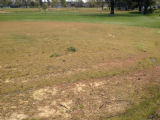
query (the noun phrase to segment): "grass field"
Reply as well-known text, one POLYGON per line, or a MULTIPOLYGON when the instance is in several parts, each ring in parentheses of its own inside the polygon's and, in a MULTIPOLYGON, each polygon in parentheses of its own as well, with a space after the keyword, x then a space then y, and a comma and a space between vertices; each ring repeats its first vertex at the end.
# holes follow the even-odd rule
POLYGON ((46 12, 46 15, 44 11, 38 12, 38 9, 8 9, 3 9, 1 13, 0 14, 0 21, 53 21, 72 22, 78 22, 93 23, 112 24, 128 25, 132 26, 149 27, 156 28, 160 28, 160 18, 159 16, 160 12, 152 14, 144 15, 143 15, 140 13, 132 11, 127 12, 123 11, 115 12, 115 15, 111 15, 110 16, 109 11, 100 11, 96 9, 87 10, 81 9, 76 9, 70 10, 72 9, 66 10, 54 10, 50 12, 46 12))
POLYGON ((0 119, 12 119, 10 120, 21 119, 28 120, 33 119, 40 120, 57 119, 78 120, 87 119, 91 120, 96 119, 104 119, 123 120, 134 119, 132 120, 160 119, 160 52, 160 23, 158 13, 143 16, 135 13, 118 13, 114 16, 106 15, 81 15, 77 14, 73 15, 66 15, 62 13, 61 15, 40 14, 36 15, 17 14, 8 14, 0 13, 0 63, 1 97, 0 101, 1 105, 0 109, 1 113, 0 119))

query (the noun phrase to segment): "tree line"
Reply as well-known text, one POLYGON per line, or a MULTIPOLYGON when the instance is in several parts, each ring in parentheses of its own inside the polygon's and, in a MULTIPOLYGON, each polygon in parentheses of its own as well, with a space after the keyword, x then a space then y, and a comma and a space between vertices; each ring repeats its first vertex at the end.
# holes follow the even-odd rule
POLYGON ((67 7, 66 0, 44 0, 44 2, 41 0, 0 0, 0 5, 3 5, 4 7, 7 6, 5 7, 10 6, 25 7, 31 6, 29 7, 32 8, 39 8, 37 7, 44 5, 42 4, 47 3, 47 6, 52 6, 52 5, 60 3, 63 7, 67 7))
POLYGON ((148 11, 149 6, 151 10, 151 6, 154 6, 157 1, 160 1, 158 0, 89 0, 87 1, 91 4, 89 5, 93 7, 96 5, 98 5, 102 7, 102 11, 103 9, 104 4, 107 4, 110 8, 111 11, 110 14, 114 14, 114 9, 116 4, 120 9, 121 6, 125 7, 125 10, 137 8, 137 7, 139 8, 139 12, 141 12, 144 8, 144 13, 145 15, 148 11))
MULTIPOLYGON (((138 7, 140 12, 141 11, 143 10, 141 9, 144 9, 144 13, 145 15, 148 11, 148 7, 149 7, 155 4, 157 2, 155 1, 160 1, 158 0, 87 0, 88 3, 90 7, 94 7, 96 5, 101 6, 103 11, 103 8, 104 4, 108 4, 108 7, 109 5, 111 11, 110 14, 114 14, 114 11, 115 5, 119 5, 119 7, 120 9, 121 5, 125 6, 126 10, 136 8, 134 7, 138 7)), ((42 0, 0 0, 0 5, 7 6, 16 5, 18 7, 25 7, 29 6, 32 7, 36 7, 36 8, 43 5, 44 2, 48 4, 47 5, 47 6, 58 7, 60 3, 62 7, 67 7, 66 0, 45 0, 42 3, 42 0)), ((75 1, 80 3, 79 7, 80 6, 83 6, 83 1, 81 0, 74 0, 75 3, 75 1)))

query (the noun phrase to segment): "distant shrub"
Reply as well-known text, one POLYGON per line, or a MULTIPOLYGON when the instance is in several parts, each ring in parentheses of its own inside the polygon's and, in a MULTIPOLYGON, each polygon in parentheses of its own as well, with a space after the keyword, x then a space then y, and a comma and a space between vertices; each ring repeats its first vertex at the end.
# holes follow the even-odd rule
POLYGON ((160 10, 156 10, 153 12, 157 13, 160 13, 160 10))
POLYGON ((44 4, 43 3, 42 8, 45 12, 46 13, 47 6, 48 5, 44 4))
POLYGON ((55 53, 50 56, 51 57, 59 57, 60 55, 56 53, 55 53))
POLYGON ((19 6, 14 4, 9 6, 11 7, 9 8, 18 8, 19 6))
POLYGON ((155 41, 155 46, 160 46, 160 42, 159 41, 155 41))
POLYGON ((149 12, 154 12, 154 10, 156 9, 153 8, 149 9, 149 12))
POLYGON ((68 49, 67 47, 67 51, 72 52, 76 52, 77 50, 77 49, 73 47, 69 47, 68 49))

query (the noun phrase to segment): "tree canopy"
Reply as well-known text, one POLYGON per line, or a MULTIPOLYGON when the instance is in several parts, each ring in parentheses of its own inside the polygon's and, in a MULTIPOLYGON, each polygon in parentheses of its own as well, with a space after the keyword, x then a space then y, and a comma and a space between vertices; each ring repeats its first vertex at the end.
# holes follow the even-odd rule
POLYGON ((45 12, 46 13, 47 6, 48 5, 44 4, 43 3, 42 8, 45 12))
POLYGON ((140 8, 144 8, 144 13, 145 15, 148 11, 148 8, 156 3, 156 1, 159 1, 157 0, 88 0, 88 2, 91 2, 100 6, 102 6, 102 11, 103 9, 103 4, 105 3, 109 4, 110 8, 111 6, 111 10, 110 14, 114 14, 114 8, 116 4, 117 6, 118 2, 121 6, 121 3, 125 4, 126 6, 125 10, 126 9, 127 11, 128 7, 130 9, 134 9, 132 8, 138 7, 140 12, 142 9, 140 8))
POLYGON ((66 0, 60 0, 60 4, 61 3, 63 7, 67 7, 66 0))

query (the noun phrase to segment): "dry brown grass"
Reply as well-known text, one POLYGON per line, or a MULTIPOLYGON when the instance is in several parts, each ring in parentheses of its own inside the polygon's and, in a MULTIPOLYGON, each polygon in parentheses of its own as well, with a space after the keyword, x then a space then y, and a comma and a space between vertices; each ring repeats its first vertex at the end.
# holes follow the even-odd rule
POLYGON ((159 63, 160 49, 159 39, 160 35, 158 29, 123 26, 119 25, 109 25, 85 23, 45 22, 0 22, 1 29, 0 30, 0 56, 1 54, 0 63, 1 81, 2 109, 1 107, 2 117, 9 119, 38 118, 53 119, 98 119, 102 116, 110 116, 116 114, 125 112, 126 109, 130 107, 131 103, 139 103, 146 93, 146 86, 153 84, 159 84, 159 79, 155 80, 151 79, 155 77, 159 78, 158 72, 160 69, 159 67, 151 67, 151 65, 155 65, 159 63), (74 47, 79 51, 73 52, 66 51, 70 47, 74 47))

